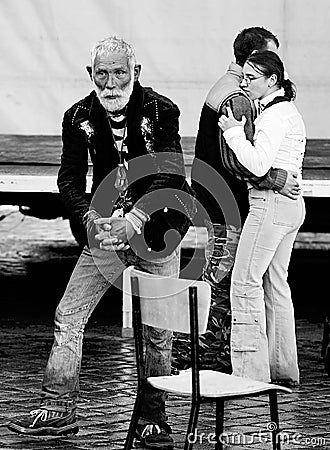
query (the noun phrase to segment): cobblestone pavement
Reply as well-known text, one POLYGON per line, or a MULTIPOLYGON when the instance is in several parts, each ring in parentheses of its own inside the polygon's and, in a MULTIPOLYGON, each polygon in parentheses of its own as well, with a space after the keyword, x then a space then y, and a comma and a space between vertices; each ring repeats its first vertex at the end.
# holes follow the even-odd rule
MULTIPOLYGON (((120 334, 120 307, 113 302, 106 301, 99 305, 86 328, 81 375, 81 394, 78 412, 80 424, 80 433, 74 437, 60 438, 28 438, 10 432, 5 425, 15 415, 26 413, 38 406, 38 394, 47 359, 52 343, 52 320, 55 308, 77 257, 78 253, 66 221, 59 220, 45 221, 27 217, 23 222, 21 215, 15 214, 0 223, 0 296, 1 300, 0 333, 0 449, 47 450, 51 449, 72 450, 111 450, 122 449, 131 415, 135 394, 136 381, 133 342, 131 338, 122 338, 120 334)), ((290 395, 279 395, 279 408, 284 450, 294 449, 305 450, 316 448, 330 449, 330 378, 325 374, 320 356, 322 329, 320 320, 304 314, 297 321, 297 328, 301 374, 301 386, 290 395)), ((267 427, 269 416, 266 396, 232 403, 226 406, 225 431, 228 435, 229 442, 225 449, 271 449, 267 427)), ((167 409, 170 423, 173 429, 177 449, 182 449, 189 410, 187 401, 170 396, 167 409)), ((202 405, 194 450, 214 448, 211 442, 214 429, 214 408, 209 405, 202 405)), ((309 311, 313 305, 320 310, 320 302, 309 294, 316 289, 311 282, 306 283, 304 295, 309 311)))
MULTIPOLYGON (((0 401, 0 449, 59 449, 63 450, 102 449, 121 449, 126 435, 135 394, 135 368, 133 344, 132 339, 120 337, 120 330, 114 325, 105 325, 91 324, 86 331, 83 362, 81 372, 81 395, 79 406, 80 433, 74 437, 60 438, 28 438, 12 433, 5 428, 5 423, 18 414, 25 413, 38 405, 38 393, 46 361, 52 342, 52 326, 39 324, 34 325, 1 320, 1 350, 0 401)), ((297 325, 302 385, 291 394, 280 395, 279 400, 280 419, 284 442, 282 449, 306 449, 319 448, 330 449, 330 380, 325 374, 319 356, 322 331, 320 324, 299 319, 297 325)), ((226 409, 225 431, 230 442, 226 449, 271 449, 267 427, 269 418, 267 398, 263 396, 258 398, 231 402, 226 409)), ((189 410, 187 401, 171 396, 168 402, 169 422, 173 429, 177 449, 183 448, 184 437, 189 410)), ((213 449, 212 438, 214 423, 213 407, 209 405, 202 405, 200 416, 196 449, 213 449)))

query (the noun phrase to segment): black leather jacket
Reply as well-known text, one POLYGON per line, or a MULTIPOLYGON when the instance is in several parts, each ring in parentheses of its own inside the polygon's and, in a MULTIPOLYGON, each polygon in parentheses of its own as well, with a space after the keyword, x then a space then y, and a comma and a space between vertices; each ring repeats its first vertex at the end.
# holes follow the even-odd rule
MULTIPOLYGON (((136 81, 127 109, 127 130, 126 145, 128 149, 127 159, 129 164, 128 174, 129 180, 137 179, 130 187, 133 205, 151 216, 144 228, 144 237, 146 246, 158 251, 163 248, 164 234, 170 229, 175 229, 183 237, 190 224, 189 215, 194 215, 194 204, 191 200, 192 191, 186 181, 179 132, 179 109, 173 102, 149 88, 143 87, 136 81), (130 160, 144 155, 142 167, 130 160), (155 209, 155 198, 160 194, 158 207, 155 209), (162 191, 168 189, 176 191, 162 191)), ((114 186, 115 176, 119 158, 105 110, 94 92, 71 107, 64 115, 62 133, 63 147, 61 159, 61 165, 58 176, 58 186, 63 202, 69 213, 81 223, 83 223, 83 217, 90 207, 90 202, 86 193, 86 177, 88 169, 88 153, 93 166, 92 205, 102 216, 110 216, 115 202, 118 197, 118 193, 114 186)))

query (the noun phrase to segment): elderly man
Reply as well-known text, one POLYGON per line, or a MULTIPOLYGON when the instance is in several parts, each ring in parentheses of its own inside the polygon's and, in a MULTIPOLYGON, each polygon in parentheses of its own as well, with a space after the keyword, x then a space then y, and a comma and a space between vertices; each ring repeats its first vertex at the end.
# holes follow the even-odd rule
MULTIPOLYGON (((179 243, 189 226, 194 209, 194 202, 184 174, 184 167, 179 134, 179 110, 172 101, 149 88, 142 87, 138 81, 141 67, 136 64, 135 52, 130 44, 114 36, 99 42, 92 51, 89 73, 96 89, 65 112, 63 122, 63 150, 58 179, 59 190, 67 210, 87 229, 88 245, 83 249, 63 297, 56 310, 55 325, 55 338, 43 380, 40 407, 26 416, 18 417, 8 424, 10 430, 28 435, 62 435, 79 432, 76 417, 76 403, 79 392, 79 375, 84 327, 97 304, 110 285, 114 283, 126 267, 133 265, 142 270, 164 276, 177 277, 179 273, 179 243), (90 205, 85 196, 88 153, 93 165, 93 199, 90 205)), ((146 393, 137 432, 146 448, 174 448, 165 414, 165 394, 150 388, 146 393)), ((146 347, 146 375, 170 375, 172 332, 147 327, 145 331, 146 347)))
POLYGON ((197 221, 205 222, 209 230, 209 245, 206 255, 206 262, 203 272, 203 279, 210 283, 212 290, 212 303, 208 329, 203 338, 203 354, 206 366, 226 372, 231 372, 229 349, 230 323, 230 269, 234 261, 240 230, 236 225, 227 222, 223 212, 223 207, 205 187, 202 180, 209 180, 208 185, 221 186, 220 179, 226 182, 238 207, 242 223, 246 218, 248 211, 248 193, 246 181, 259 189, 271 189, 296 200, 299 190, 299 185, 294 174, 281 169, 271 169, 264 177, 258 178, 241 165, 222 137, 222 132, 218 126, 218 118, 227 111, 226 107, 230 106, 236 118, 240 120, 244 114, 246 118, 245 131, 247 136, 252 142, 254 127, 253 122, 256 115, 255 107, 240 87, 243 65, 250 54, 255 50, 269 49, 276 52, 280 43, 274 34, 262 27, 252 27, 242 30, 236 37, 233 45, 235 61, 231 63, 227 71, 213 86, 207 96, 201 112, 195 148, 195 157, 192 167, 192 185, 197 199, 207 211, 208 217, 198 217, 197 221), (213 167, 214 171, 208 171, 207 166, 213 167))

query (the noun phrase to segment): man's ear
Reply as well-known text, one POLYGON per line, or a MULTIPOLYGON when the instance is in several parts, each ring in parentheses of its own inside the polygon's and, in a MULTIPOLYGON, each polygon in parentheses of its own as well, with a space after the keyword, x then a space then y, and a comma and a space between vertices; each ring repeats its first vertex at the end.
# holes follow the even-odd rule
POLYGON ((86 66, 86 69, 88 73, 91 80, 93 81, 92 74, 92 67, 90 66, 86 66))
POLYGON ((138 81, 141 71, 141 65, 139 64, 134 66, 134 81, 138 81))

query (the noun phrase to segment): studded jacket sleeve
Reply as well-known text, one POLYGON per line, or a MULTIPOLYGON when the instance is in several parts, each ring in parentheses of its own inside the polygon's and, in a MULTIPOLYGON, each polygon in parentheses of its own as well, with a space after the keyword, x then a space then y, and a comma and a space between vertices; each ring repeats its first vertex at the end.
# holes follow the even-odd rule
POLYGON ((59 170, 57 183, 62 200, 69 214, 81 223, 85 225, 83 218, 89 209, 89 202, 86 196, 86 179, 88 168, 88 151, 85 138, 77 123, 72 120, 73 117, 72 108, 64 114, 62 125, 62 139, 63 143, 61 159, 61 166, 59 170))

